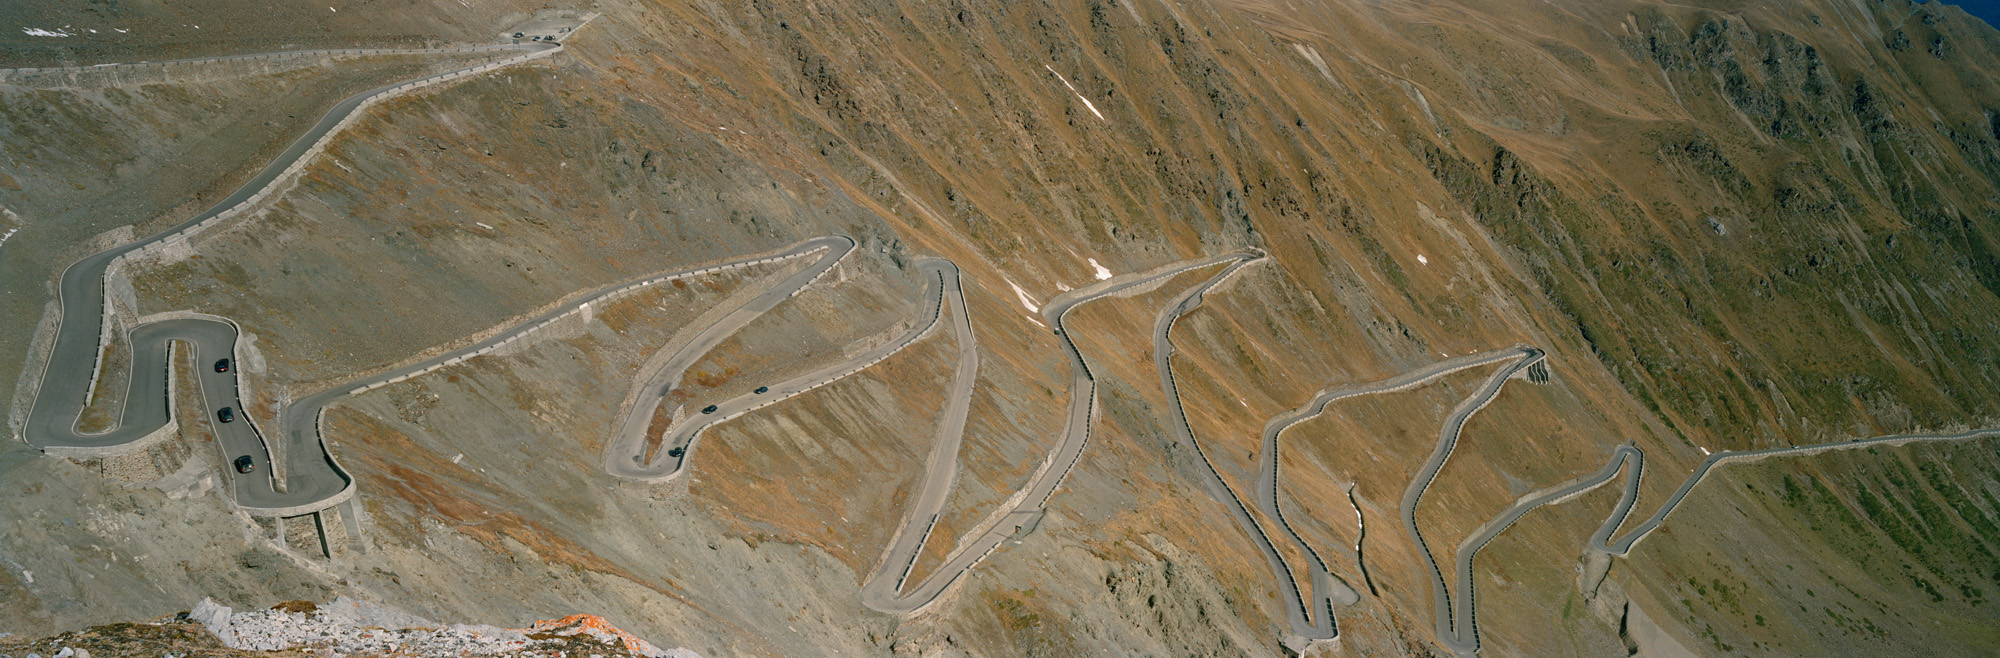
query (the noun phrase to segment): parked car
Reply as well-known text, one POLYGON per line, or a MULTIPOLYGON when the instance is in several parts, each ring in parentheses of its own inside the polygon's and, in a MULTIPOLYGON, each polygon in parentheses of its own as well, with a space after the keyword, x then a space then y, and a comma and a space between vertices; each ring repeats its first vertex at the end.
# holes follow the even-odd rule
POLYGON ((763 394, 769 392, 769 387, 765 386, 760 386, 754 390, 754 394, 763 394))
POLYGON ((513 34, 513 38, 517 38, 516 39, 524 37, 524 33, 520 32, 517 32, 513 34))
POLYGON ((702 409, 702 413, 707 414, 713 413, 718 409, 717 405, 710 405, 702 409))
POLYGON ((233 463, 236 470, 240 473, 251 473, 254 469, 254 462, 251 456, 247 455, 243 455, 235 459, 233 463))
POLYGON ((685 449, 680 447, 676 447, 669 450, 667 454, 671 457, 676 458, 682 457, 685 453, 685 449))
POLYGON ((217 360, 214 364, 215 373, 224 373, 229 372, 230 366, 230 360, 227 358, 217 360))
POLYGON ((232 408, 228 407, 224 407, 218 410, 217 415, 218 420, 223 423, 233 422, 235 418, 235 414, 232 408))

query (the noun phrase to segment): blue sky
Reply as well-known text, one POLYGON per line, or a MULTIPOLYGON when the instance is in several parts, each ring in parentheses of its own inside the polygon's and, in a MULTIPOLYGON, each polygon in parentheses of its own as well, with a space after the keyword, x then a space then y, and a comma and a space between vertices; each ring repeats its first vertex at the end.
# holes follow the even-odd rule
POLYGON ((1948 3, 1960 6, 1968 12, 1983 19, 1991 25, 2000 26, 2000 0, 1960 0, 1948 3))

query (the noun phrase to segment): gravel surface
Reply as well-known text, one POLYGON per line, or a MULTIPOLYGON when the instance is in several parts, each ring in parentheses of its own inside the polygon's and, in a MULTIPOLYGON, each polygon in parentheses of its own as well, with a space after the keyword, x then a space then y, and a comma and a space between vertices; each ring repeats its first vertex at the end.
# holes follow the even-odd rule
POLYGON ((699 658, 698 654, 682 648, 662 650, 591 615, 575 615, 559 620, 539 622, 526 629, 506 629, 483 625, 442 625, 368 602, 341 596, 323 606, 301 601, 284 603, 267 610, 235 611, 206 598, 186 615, 188 621, 202 624, 229 648, 258 651, 306 650, 322 655, 343 656, 395 655, 434 656, 644 656, 650 658, 699 658))

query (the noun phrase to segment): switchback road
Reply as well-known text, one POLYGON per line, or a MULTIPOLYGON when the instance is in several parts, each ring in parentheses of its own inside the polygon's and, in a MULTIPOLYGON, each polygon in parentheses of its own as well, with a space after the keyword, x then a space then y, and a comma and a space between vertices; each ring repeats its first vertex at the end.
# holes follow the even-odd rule
MULTIPOLYGON (((88 256, 65 269, 59 281, 57 332, 29 409, 23 439, 32 446, 71 455, 109 455, 164 431, 173 420, 165 391, 168 342, 181 339, 193 347, 197 364, 232 355, 238 331, 228 320, 211 316, 184 318, 133 327, 130 336, 134 369, 116 429, 100 433, 81 433, 74 427, 94 391, 107 331, 108 305, 103 291, 107 272, 129 254, 170 241, 186 240, 191 234, 266 198, 364 107, 396 93, 545 56, 563 48, 554 42, 481 46, 479 50, 520 53, 501 60, 365 91, 337 103, 312 127, 237 190, 212 207, 161 233, 88 256)), ((282 490, 269 477, 232 477, 238 505, 253 513, 296 514, 336 504, 351 494, 354 483, 321 445, 313 445, 318 433, 302 431, 298 417, 317 419, 319 408, 301 403, 286 411, 292 418, 282 436, 289 440, 287 481, 282 490)), ((232 454, 253 456, 261 475, 271 473, 263 438, 247 413, 242 424, 216 424, 219 442, 232 454)), ((210 416, 223 407, 242 408, 234 373, 215 373, 205 368, 200 380, 210 416)), ((330 392, 307 400, 325 401, 336 395, 330 392)))
POLYGON ((937 524, 956 479, 958 460, 979 365, 978 347, 955 268, 945 283, 945 298, 952 307, 951 318, 958 354, 953 380, 935 436, 935 442, 927 462, 923 482, 879 567, 863 584, 861 595, 864 605, 882 612, 907 612, 927 604, 934 597, 902 596, 901 591, 937 524))
MULTIPOLYGON (((1479 353, 1441 361, 1383 381, 1356 386, 1342 386, 1321 391, 1304 406, 1273 418, 1264 428, 1255 499, 1257 506, 1265 515, 1278 521, 1289 538, 1310 561, 1310 576, 1315 586, 1315 609, 1325 609, 1325 618, 1320 623, 1302 627, 1299 620, 1293 620, 1294 632, 1307 639, 1335 636, 1336 627, 1331 612, 1333 604, 1349 605, 1357 601, 1359 596, 1352 586, 1330 572, 1322 556, 1301 537, 1285 518, 1278 497, 1282 434, 1292 426, 1318 416, 1331 404, 1353 397, 1406 391, 1462 370, 1520 357, 1524 351, 1517 349, 1479 353)), ((1275 549, 1267 549, 1267 559, 1274 560, 1274 573, 1279 576, 1280 586, 1302 608, 1304 602, 1297 600, 1297 586, 1286 587, 1292 576, 1275 549)), ((1239 515, 1239 522, 1250 517, 1246 512, 1239 515)), ((1259 528, 1253 535, 1263 536, 1259 528)))
POLYGON ((659 455, 647 460, 647 429, 662 400, 678 385, 688 368, 722 341, 824 275, 847 251, 843 249, 727 314, 720 321, 701 329, 694 339, 682 346, 655 376, 638 384, 637 403, 630 409, 613 440, 608 443, 605 464, 607 472, 621 478, 657 481, 669 480, 687 472, 703 431, 710 427, 845 378, 894 355, 924 337, 937 326, 947 286, 956 289, 959 270, 948 260, 932 258, 922 259, 915 264, 928 281, 922 309, 925 314, 912 328, 895 340, 842 361, 769 386, 762 392, 751 392, 716 404, 713 412, 694 414, 667 427, 659 455))
POLYGON ((1517 374, 1524 374, 1528 367, 1544 357, 1544 353, 1537 348, 1523 346, 1512 349, 1515 360, 1500 368, 1448 415, 1441 429, 1439 441, 1434 451, 1407 488, 1400 506, 1401 515, 1406 529, 1431 573, 1436 614, 1436 630, 1442 642, 1453 651, 1463 653, 1475 652, 1477 648, 1476 631, 1472 623, 1457 623, 1451 614, 1451 596, 1445 579, 1418 526, 1416 515, 1422 497, 1454 450, 1464 426, 1471 416, 1491 403, 1508 380, 1517 374))
POLYGON ((957 466, 944 467, 939 460, 946 450, 955 451, 965 422, 959 408, 972 393, 969 357, 962 351, 971 348, 969 325, 965 329, 959 371, 938 436, 951 443, 934 451, 931 465, 927 469, 924 491, 892 543, 892 547, 863 590, 863 603, 872 609, 890 614, 913 614, 926 609, 1007 540, 1030 533, 1044 513, 1048 501, 1078 462, 1088 444, 1096 407, 1096 381, 1082 353, 1069 334, 1064 323, 1069 312, 1090 301, 1143 289, 1188 271, 1225 263, 1238 263, 1262 257, 1262 251, 1250 250, 1165 265, 1147 272, 1118 275, 1060 295, 1040 310, 1045 322, 1057 336, 1070 360, 1073 376, 1066 419, 1056 446, 1028 482, 946 556, 942 565, 909 592, 903 593, 904 582, 935 522, 957 466), (892 584, 885 575, 889 573, 899 574, 892 584))
MULTIPOLYGON (((1339 634, 1334 605, 1351 605, 1358 600, 1358 593, 1331 572, 1316 551, 1285 526, 1295 544, 1307 557, 1308 578, 1314 594, 1309 602, 1302 594, 1295 571, 1233 489, 1229 487, 1193 432, 1180 397, 1172 368, 1172 356, 1175 352, 1170 333, 1179 319, 1200 305, 1206 292, 1244 267, 1259 262, 1259 258, 1239 261, 1210 279, 1176 297, 1157 317, 1154 331, 1154 361, 1166 399, 1171 429, 1183 445, 1192 449, 1200 461, 1203 482, 1212 497, 1226 506, 1240 527, 1262 554, 1276 581, 1292 637, 1285 643, 1297 650, 1303 649, 1293 637, 1306 642, 1337 639, 1339 634)), ((1276 507, 1261 506, 1265 514, 1283 523, 1282 516, 1273 513, 1276 507)), ((1264 497, 1263 486, 1259 484, 1259 501, 1264 497)))
POLYGON ((1260 503, 1273 506, 1265 512, 1274 516, 1276 500, 1263 487, 1275 486, 1276 435, 1287 427, 1324 411, 1329 403, 1356 395, 1407 390, 1436 380, 1440 376, 1479 365, 1509 361, 1455 408, 1441 427, 1437 447, 1407 488, 1401 507, 1405 528, 1423 557, 1433 585, 1435 631, 1441 643, 1460 656, 1474 656, 1479 650, 1474 563, 1479 551, 1527 513, 1542 506, 1566 502, 1613 481, 1621 470, 1627 475, 1620 498, 1585 550, 1612 556, 1627 556, 1636 544, 1658 529, 1715 467, 1730 463, 1885 445, 1901 445, 1914 442, 1959 441, 2000 436, 2000 428, 1936 434, 1904 434, 1820 444, 1756 450, 1715 452, 1697 466, 1657 512, 1617 539, 1612 538, 1635 507, 1645 466, 1644 452, 1631 444, 1616 447, 1607 463, 1597 471, 1524 496, 1459 543, 1451 575, 1460 595, 1454 600, 1444 571, 1439 567, 1417 525, 1415 514, 1421 499, 1456 446, 1467 420, 1495 398, 1509 379, 1524 378, 1536 383, 1548 382, 1545 353, 1528 345, 1509 349, 1475 354, 1440 362, 1379 383, 1324 392, 1303 408, 1274 419, 1266 428, 1266 450, 1260 482, 1260 503))

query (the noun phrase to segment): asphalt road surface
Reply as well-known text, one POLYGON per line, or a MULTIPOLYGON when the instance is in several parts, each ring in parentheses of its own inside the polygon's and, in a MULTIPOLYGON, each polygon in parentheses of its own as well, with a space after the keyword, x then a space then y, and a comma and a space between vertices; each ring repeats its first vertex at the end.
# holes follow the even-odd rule
MULTIPOLYGON (((109 449, 141 439, 166 425, 172 413, 165 392, 167 343, 178 338, 193 347, 195 361, 204 367, 201 381, 206 407, 211 417, 222 407, 242 408, 233 372, 223 377, 206 366, 217 358, 232 357, 237 330, 226 321, 197 319, 164 321, 132 328, 132 379, 115 430, 90 435, 74 429, 97 375, 105 308, 104 285, 106 270, 120 257, 216 216, 255 196, 370 98, 406 84, 444 78, 459 70, 367 90, 335 104, 320 120, 241 187, 204 212, 155 235, 91 255, 65 268, 58 287, 59 317, 56 337, 28 415, 24 438, 31 446, 109 449)), ((240 478, 229 468, 238 504, 252 511, 293 508, 325 500, 328 506, 353 489, 352 479, 334 463, 323 447, 311 445, 317 434, 290 437, 288 485, 281 493, 266 475, 271 472, 261 436, 246 414, 237 423, 216 423, 218 439, 230 455, 251 455, 257 463, 255 475, 240 478)), ((487 50, 532 53, 561 47, 548 42, 481 47, 487 50)), ((299 407, 300 415, 318 416, 314 407, 299 407)))
POLYGON ((978 350, 956 269, 952 268, 944 281, 945 300, 952 306, 951 317, 958 353, 953 382, 937 429, 935 442, 927 462, 923 483, 891 544, 883 561, 863 585, 860 599, 871 609, 888 612, 913 610, 930 600, 902 596, 901 592, 939 519, 955 482, 958 460, 979 364, 978 350))
MULTIPOLYGON (((1226 506, 1238 524, 1261 552, 1276 580, 1292 637, 1286 639, 1296 652, 1303 649, 1293 637, 1306 642, 1337 639, 1339 633, 1333 605, 1350 605, 1358 600, 1358 594, 1343 581, 1328 571, 1324 560, 1286 525, 1291 538, 1308 559, 1308 577, 1314 594, 1309 602, 1302 594, 1295 571, 1248 508, 1223 479, 1192 430, 1184 409, 1173 373, 1171 332, 1178 319, 1199 306, 1206 292, 1244 267, 1260 261, 1261 257, 1237 262, 1208 280, 1180 294, 1157 316, 1154 333, 1154 359, 1171 420, 1169 424, 1182 444, 1192 449, 1200 459, 1202 479, 1212 497, 1226 506)), ((1282 517, 1273 514, 1274 507, 1266 507, 1264 513, 1282 521, 1282 517)))
MULTIPOLYGON (((924 510, 940 509, 956 467, 942 470, 937 462, 943 450, 935 451, 926 475, 925 496, 938 496, 940 500, 920 499, 895 540, 876 577, 864 586, 863 603, 872 609, 890 614, 914 614, 927 608, 1009 539, 1023 536, 1037 526, 1048 501, 1075 466, 1088 443, 1095 412, 1095 380, 1086 361, 1066 330, 1065 321, 1069 312, 1087 302, 1153 285, 1190 270, 1262 257, 1262 252, 1253 250, 1170 264, 1148 272, 1120 275, 1062 294, 1040 309, 1045 322, 1057 336, 1070 360, 1073 374, 1066 420, 1058 443, 1027 483, 990 516, 985 530, 954 548, 934 572, 906 594, 902 592, 906 576, 939 512, 924 514, 924 510), (893 571, 901 573, 892 588, 880 574, 893 571), (913 524, 923 524, 926 528, 919 534, 913 524)), ((950 405, 964 404, 971 391, 970 377, 956 381, 950 405)), ((949 405, 940 435, 964 419, 954 418, 949 405)), ((961 353, 960 372, 964 372, 966 356, 961 353)))
MULTIPOLYGON (((1459 656, 1474 656, 1480 649, 1477 621, 1476 582, 1473 569, 1478 552, 1527 513, 1542 506, 1566 502, 1613 481, 1622 470, 1626 475, 1620 498, 1585 550, 1611 556, 1626 556, 1638 542, 1651 534, 1717 466, 1728 463, 1913 442, 1958 441, 2000 436, 2000 428, 1936 434, 1904 434, 1829 443, 1756 450, 1715 452, 1697 466, 1656 513, 1617 539, 1611 539, 1636 505, 1645 462, 1643 450, 1629 444, 1616 447, 1607 463, 1597 471, 1524 496, 1476 530, 1458 545, 1452 576, 1460 596, 1452 599, 1445 574, 1438 566, 1415 523, 1415 512, 1422 496, 1452 452, 1468 418, 1491 402, 1509 379, 1524 378, 1537 383, 1547 383, 1546 357, 1537 347, 1521 346, 1507 350, 1477 354, 1436 364, 1364 389, 1362 393, 1405 390, 1467 367, 1512 359, 1456 407, 1442 427, 1437 448, 1407 490, 1401 508, 1406 529, 1418 546, 1432 577, 1436 632, 1442 644, 1459 656)), ((1327 393, 1299 411, 1272 421, 1290 424, 1323 410, 1327 402, 1357 393, 1335 396, 1327 393)), ((1267 426, 1267 451, 1276 449, 1267 426)), ((1275 471, 1267 468, 1266 473, 1274 478, 1275 471)))
MULTIPOLYGON (((960 358, 921 489, 884 561, 862 589, 863 603, 878 611, 905 615, 923 610, 1006 541, 1031 531, 1088 444, 1096 407, 1095 378, 1064 324, 1068 312, 1089 301, 1149 286, 1191 270, 1227 263, 1230 267, 1174 299, 1155 322, 1155 357, 1178 435, 1206 464, 1206 484, 1263 551, 1284 595, 1293 636, 1309 640, 1337 638, 1333 605, 1353 603, 1359 596, 1288 523, 1279 500, 1280 437, 1285 430, 1347 397, 1407 390, 1467 368, 1510 360, 1447 416, 1436 448, 1405 492, 1400 508, 1406 530, 1417 544, 1432 575, 1436 633, 1449 650, 1468 657, 1479 651, 1473 566, 1478 551, 1524 515, 1541 506, 1566 502, 1627 473, 1621 500, 1590 541, 1589 551, 1623 557, 1656 529, 1716 467, 1726 463, 1873 446, 2000 437, 2000 428, 1944 434, 1907 434, 1805 446, 1712 453, 1653 515, 1613 540, 1635 505, 1645 456, 1636 446, 1619 446, 1601 470, 1523 497, 1461 542, 1452 572, 1461 596, 1456 602, 1415 521, 1422 497, 1452 453, 1467 420, 1494 399, 1511 377, 1547 382, 1543 351, 1527 346, 1451 359, 1375 384, 1324 391, 1307 405, 1272 420, 1265 428, 1254 502, 1307 557, 1313 598, 1305 599, 1290 565, 1208 459, 1186 420, 1171 370, 1171 329, 1177 319, 1197 307, 1206 291, 1265 255, 1256 249, 1177 263, 1144 273, 1122 275, 1061 295, 1040 311, 1064 347, 1074 374, 1062 435, 1039 471, 995 515, 985 531, 954 550, 937 570, 906 594, 907 578, 950 496, 979 359, 955 265, 939 258, 916 264, 931 276, 919 324, 898 339, 855 357, 716 405, 718 410, 670 426, 663 447, 683 448, 681 457, 645 460, 645 430, 659 404, 692 364, 722 341, 833 269, 856 245, 844 235, 813 238, 781 252, 615 283, 472 344, 308 396, 281 411, 277 436, 287 460, 283 488, 273 480, 267 439, 241 407, 237 369, 219 374, 210 366, 216 358, 233 358, 239 330, 225 318, 195 316, 150 322, 130 328, 131 372, 115 428, 90 434, 75 429, 99 373, 106 272, 120 257, 206 221, 256 196, 370 98, 405 84, 453 76, 455 71, 362 92, 338 103, 265 168, 217 205, 161 233, 88 256, 65 269, 58 288, 59 314, 56 337, 28 413, 24 439, 33 447, 114 450, 152 435, 174 421, 168 392, 171 358, 192 358, 205 413, 213 419, 222 407, 238 408, 237 423, 209 422, 226 455, 248 455, 254 462, 253 476, 239 477, 229 470, 236 505, 257 514, 298 514, 336 504, 352 494, 356 483, 335 461, 319 427, 328 404, 483 355, 595 304, 656 284, 739 267, 819 254, 816 263, 701 329, 656 376, 640 383, 639 400, 608 447, 605 468, 621 478, 667 480, 685 471, 703 429, 856 373, 900 351, 935 329, 949 301, 960 358)), ((547 42, 488 46, 472 49, 536 53, 562 46, 547 42)))
MULTIPOLYGON (((1278 521, 1288 536, 1311 563, 1309 575, 1315 594, 1310 607, 1301 599, 1289 568, 1273 547, 1264 546, 1267 559, 1274 563, 1273 574, 1279 576, 1281 590, 1298 610, 1311 609, 1327 611, 1319 623, 1307 624, 1295 613, 1292 620, 1293 632, 1306 639, 1329 639, 1337 636, 1337 627, 1331 612, 1334 605, 1350 605, 1360 598, 1352 586, 1331 572, 1322 556, 1301 537, 1286 519, 1278 498, 1281 456, 1281 438, 1288 428, 1319 415, 1333 403, 1353 397, 1406 391, 1461 370, 1519 357, 1522 352, 1518 349, 1479 353, 1446 360, 1382 381, 1362 385, 1338 387, 1322 391, 1304 406, 1273 418, 1265 425, 1254 501, 1263 514, 1278 521)), ((1262 529, 1246 524, 1254 538, 1263 538, 1262 529)), ((1246 511, 1238 513, 1240 523, 1250 518, 1246 511)), ((1214 485, 1221 482, 1211 469, 1214 485)), ((1350 556, 1359 561, 1359 551, 1350 556)))
POLYGON ((780 285, 753 298, 698 333, 695 338, 680 348, 654 377, 639 384, 639 395, 606 450, 605 471, 620 478, 655 481, 671 480, 688 471, 704 429, 850 376, 905 349, 938 326, 946 285, 956 286, 958 272, 956 266, 944 259, 922 259, 915 264, 929 278, 923 309, 926 315, 905 334, 885 344, 842 361, 770 386, 762 393, 751 392, 716 404, 715 412, 696 413, 667 427, 658 454, 647 460, 647 429, 661 401, 678 385, 686 370, 721 342, 799 291, 829 270, 848 250, 840 248, 780 285), (683 451, 678 457, 671 454, 674 447, 683 451))
POLYGON ((1442 426, 1437 447, 1408 487, 1401 502, 1400 511, 1405 527, 1431 572, 1436 613, 1436 630, 1442 643, 1455 652, 1469 654, 1477 649, 1476 631, 1472 623, 1458 624, 1452 616, 1451 596, 1446 581, 1417 524, 1416 513, 1422 497, 1454 450, 1464 426, 1471 416, 1489 404, 1499 393, 1507 380, 1518 374, 1523 374, 1532 363, 1544 358, 1543 351, 1532 347, 1518 347, 1513 350, 1518 356, 1516 360, 1500 368, 1448 415, 1442 426))

